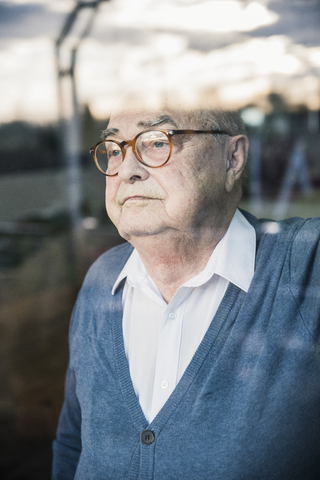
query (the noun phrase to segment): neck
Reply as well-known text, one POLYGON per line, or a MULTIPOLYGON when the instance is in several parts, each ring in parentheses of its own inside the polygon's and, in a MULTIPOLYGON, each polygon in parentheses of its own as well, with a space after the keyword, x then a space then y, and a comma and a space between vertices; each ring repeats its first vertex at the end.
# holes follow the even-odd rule
POLYGON ((208 229, 182 236, 171 232, 166 232, 162 235, 138 237, 132 238, 129 240, 137 250, 148 273, 156 285, 164 299, 168 304, 173 297, 180 286, 199 273, 204 269, 214 249, 226 232, 230 222, 218 229, 208 229))

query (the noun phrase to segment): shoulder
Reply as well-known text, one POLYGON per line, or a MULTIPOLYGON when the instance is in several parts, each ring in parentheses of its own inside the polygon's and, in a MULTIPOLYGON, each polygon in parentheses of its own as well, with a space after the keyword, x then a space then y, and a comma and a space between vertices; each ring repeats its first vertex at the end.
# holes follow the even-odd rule
POLYGON ((320 218, 311 218, 307 219, 299 217, 294 217, 277 221, 265 218, 259 219, 245 211, 241 210, 241 212, 249 222, 255 228, 256 232, 258 247, 260 243, 270 243, 277 244, 278 247, 286 245, 287 248, 298 249, 307 247, 312 244, 316 245, 319 241, 320 233, 320 218))
POLYGON ((301 248, 305 248, 305 246, 311 246, 316 247, 319 245, 320 233, 320 217, 314 218, 305 219, 303 223, 297 231, 294 241, 294 250, 298 253, 301 248))
POLYGON ((260 265, 260 275, 268 270, 270 275, 274 276, 277 267, 281 269, 281 274, 286 283, 284 291, 290 291, 294 299, 296 308, 300 315, 305 326, 311 335, 319 341, 320 307, 320 218, 311 218, 307 219, 296 217, 280 221, 276 221, 264 219, 259 220, 246 213, 246 218, 252 223, 256 230, 257 236, 257 258, 260 265))
POLYGON ((295 236, 292 246, 290 258, 290 286, 292 294, 295 298, 297 307, 303 320, 304 324, 313 337, 320 343, 319 331, 320 321, 320 218, 307 219, 295 236))
POLYGON ((127 261, 133 250, 133 246, 126 242, 111 249, 106 252, 99 257, 93 264, 90 268, 86 276, 85 282, 89 280, 89 279, 98 275, 100 278, 109 277, 115 276, 115 280, 124 266, 127 261))
POLYGON ((132 252, 133 250, 133 246, 126 242, 109 250, 100 256, 93 264, 90 268, 87 273, 80 291, 80 295, 92 296, 96 296, 103 292, 104 294, 111 293, 112 288, 117 278, 132 252))
POLYGON ((286 262, 290 269, 290 275, 291 281, 295 284, 307 281, 305 276, 309 276, 311 272, 315 272, 315 277, 320 279, 320 218, 311 218, 307 219, 298 217, 289 218, 284 220, 278 221, 267 219, 258 219, 246 212, 242 212, 250 223, 253 225, 256 231, 257 245, 257 259, 261 259, 269 264, 272 261, 281 262, 286 262))
POLYGON ((124 243, 107 251, 98 258, 89 269, 78 295, 76 303, 74 307, 71 320, 69 333, 74 342, 76 332, 78 339, 81 332, 86 332, 92 321, 99 325, 102 318, 104 323, 109 317, 110 310, 112 303, 112 288, 118 276, 134 248, 128 243, 124 243))
POLYGON ((297 231, 292 244, 290 259, 290 267, 291 277, 293 285, 297 285, 300 284, 317 286, 319 291, 320 281, 320 218, 313 218, 311 219, 307 219, 304 223, 297 231))

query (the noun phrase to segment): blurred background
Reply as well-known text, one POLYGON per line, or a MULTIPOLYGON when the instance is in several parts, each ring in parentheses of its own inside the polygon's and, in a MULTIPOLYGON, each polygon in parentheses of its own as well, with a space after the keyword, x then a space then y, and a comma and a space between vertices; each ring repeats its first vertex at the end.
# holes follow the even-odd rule
POLYGON ((5 480, 45 480, 50 478, 51 446, 63 397, 64 376, 68 357, 67 338, 70 313, 83 278, 91 263, 103 252, 121 241, 104 210, 104 177, 98 172, 88 151, 100 139, 101 131, 106 128, 114 100, 128 87, 142 81, 151 85, 170 79, 170 88, 187 106, 201 105, 240 109, 248 130, 251 147, 241 206, 260 217, 279 218, 296 215, 307 217, 320 215, 319 109, 320 105, 320 0, 115 0, 93 1, 53 0, 0 0, 0 479, 5 480))

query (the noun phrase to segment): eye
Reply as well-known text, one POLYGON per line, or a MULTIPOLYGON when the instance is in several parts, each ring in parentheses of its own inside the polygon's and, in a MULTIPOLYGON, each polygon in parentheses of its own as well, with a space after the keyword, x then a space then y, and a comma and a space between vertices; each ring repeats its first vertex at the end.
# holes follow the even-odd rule
POLYGON ((162 148, 166 145, 168 145, 168 142, 160 141, 153 141, 155 142, 150 142, 150 147, 153 147, 157 149, 161 149, 162 148))
POLYGON ((169 141, 165 134, 161 132, 155 131, 151 131, 144 133, 139 139, 139 145, 142 149, 147 150, 160 150, 168 146, 169 145, 169 141))
POLYGON ((122 153, 121 150, 117 144, 110 144, 112 145, 108 146, 107 151, 108 158, 110 159, 118 157, 122 153))

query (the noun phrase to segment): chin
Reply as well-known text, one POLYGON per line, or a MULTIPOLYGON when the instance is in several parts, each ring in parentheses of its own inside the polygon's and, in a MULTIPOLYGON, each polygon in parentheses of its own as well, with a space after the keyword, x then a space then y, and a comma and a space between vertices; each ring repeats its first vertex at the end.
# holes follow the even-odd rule
POLYGON ((119 229, 119 235, 128 241, 134 240, 132 239, 134 238, 140 238, 154 236, 159 234, 159 232, 154 230, 155 229, 139 229, 133 228, 135 229, 119 229))
POLYGON ((118 231, 121 236, 125 239, 130 242, 135 238, 140 238, 154 236, 158 235, 164 231, 163 227, 158 226, 154 225, 138 224, 140 225, 134 224, 136 225, 119 225, 118 231))
POLYGON ((131 209, 125 210, 123 209, 117 223, 115 223, 120 235, 124 238, 128 239, 133 236, 134 237, 141 237, 145 236, 156 235, 162 232, 165 226, 163 221, 161 221, 160 212, 156 212, 145 209, 131 209))

